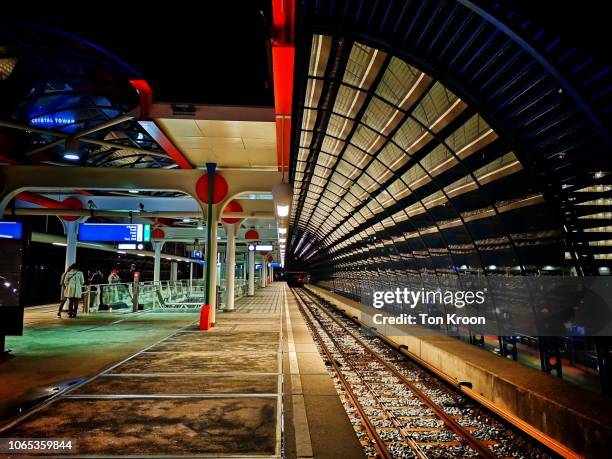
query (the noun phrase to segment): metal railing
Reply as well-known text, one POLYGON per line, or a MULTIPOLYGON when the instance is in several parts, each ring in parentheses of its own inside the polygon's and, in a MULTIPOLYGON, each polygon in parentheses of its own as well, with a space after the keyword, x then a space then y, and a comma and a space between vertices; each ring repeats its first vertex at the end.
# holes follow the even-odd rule
POLYGON ((89 285, 85 287, 83 298, 83 312, 105 311, 114 312, 130 312, 176 306, 182 304, 201 305, 204 297, 204 285, 198 284, 189 285, 188 279, 174 282, 169 281, 151 282, 140 282, 136 290, 133 283, 124 283, 89 285))
MULTIPOLYGON (((149 282, 140 282, 136 290, 133 283, 98 284, 85 286, 84 290, 82 307, 84 312, 100 312, 104 311, 124 313, 142 310, 177 308, 182 309, 199 307, 204 303, 205 295, 205 281, 201 279, 188 280, 149 282)), ((242 277, 235 280, 234 291, 235 301, 247 295, 248 289, 248 284, 242 277)), ((226 283, 222 278, 217 290, 217 308, 221 309, 225 307, 227 300, 226 283)))

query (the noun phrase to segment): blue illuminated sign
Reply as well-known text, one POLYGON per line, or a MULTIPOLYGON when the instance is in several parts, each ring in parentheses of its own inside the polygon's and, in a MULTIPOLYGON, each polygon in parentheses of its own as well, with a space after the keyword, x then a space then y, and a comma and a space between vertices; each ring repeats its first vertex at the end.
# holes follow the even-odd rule
POLYGON ((79 225, 79 232, 78 237, 79 241, 88 242, 113 242, 117 243, 124 242, 146 242, 150 241, 150 225, 146 224, 93 224, 83 223, 79 225))
POLYGON ((0 239, 22 239, 23 228, 22 223, 18 222, 10 222, 0 221, 0 239))
POLYGON ((280 268, 281 266, 281 264, 277 262, 271 262, 273 263, 269 263, 268 266, 272 268, 280 268))
POLYGON ((201 259, 202 257, 202 251, 200 250, 194 250, 192 254, 192 257, 197 259, 201 259))

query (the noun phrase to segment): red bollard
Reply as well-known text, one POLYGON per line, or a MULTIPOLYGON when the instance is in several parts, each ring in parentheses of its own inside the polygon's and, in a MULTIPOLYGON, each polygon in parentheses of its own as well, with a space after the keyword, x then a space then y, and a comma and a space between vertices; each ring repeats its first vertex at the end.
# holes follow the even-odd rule
POLYGON ((199 325, 200 330, 208 330, 212 325, 210 321, 210 305, 204 305, 201 307, 200 320, 200 327, 199 325))

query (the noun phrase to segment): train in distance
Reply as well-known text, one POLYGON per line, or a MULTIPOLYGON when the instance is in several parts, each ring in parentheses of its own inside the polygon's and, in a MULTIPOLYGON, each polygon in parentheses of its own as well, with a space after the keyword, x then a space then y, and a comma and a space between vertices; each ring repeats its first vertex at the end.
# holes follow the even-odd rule
POLYGON ((309 272, 298 271, 286 272, 286 277, 288 285, 292 287, 299 287, 309 283, 310 277, 309 272))

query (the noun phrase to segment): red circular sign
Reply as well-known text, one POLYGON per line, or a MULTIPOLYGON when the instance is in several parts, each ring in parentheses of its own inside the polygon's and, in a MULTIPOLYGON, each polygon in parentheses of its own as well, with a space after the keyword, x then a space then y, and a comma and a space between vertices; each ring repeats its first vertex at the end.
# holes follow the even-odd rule
MULTIPOLYGON (((62 208, 69 209, 79 210, 83 208, 82 202, 78 199, 73 197, 68 197, 62 201, 62 208)), ((62 216, 61 218, 66 221, 72 222, 77 220, 81 217, 77 216, 62 216)))
MULTIPOLYGON (((224 212, 242 212, 243 208, 242 207, 238 201, 232 200, 227 205, 224 210, 224 212)), ((242 220, 242 218, 222 218, 223 222, 230 224, 238 223, 238 222, 242 220)))
POLYGON ((252 229, 249 230, 245 232, 245 239, 250 240, 258 240, 259 238, 259 234, 256 230, 252 229))
MULTIPOLYGON (((217 204, 223 200, 226 196, 228 191, 228 183, 220 174, 216 173, 213 180, 213 190, 212 203, 217 204)), ((209 178, 208 173, 199 178, 196 184, 196 193, 199 199, 204 202, 209 203, 209 178)))

